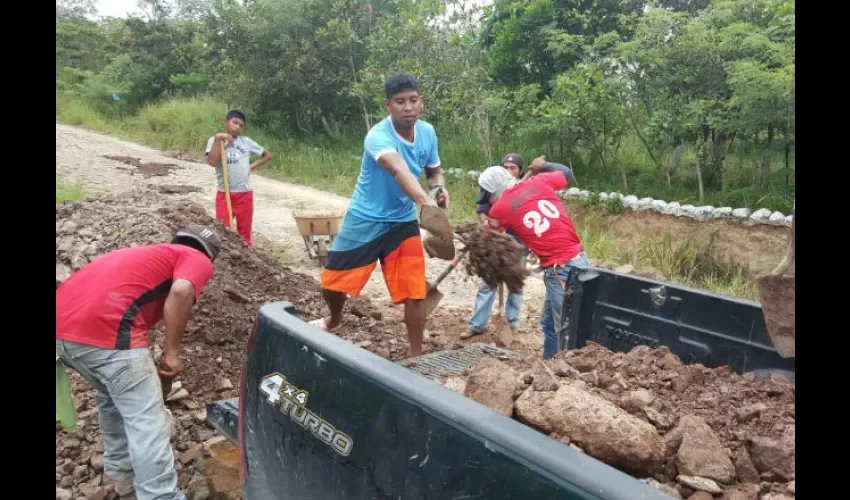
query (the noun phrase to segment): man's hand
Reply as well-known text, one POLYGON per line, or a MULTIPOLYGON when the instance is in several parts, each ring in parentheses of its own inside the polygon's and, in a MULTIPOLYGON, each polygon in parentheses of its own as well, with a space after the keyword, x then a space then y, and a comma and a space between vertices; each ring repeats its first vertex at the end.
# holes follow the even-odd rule
POLYGON ((436 185, 431 188, 430 194, 429 192, 430 197, 436 201, 436 204, 442 208, 448 209, 449 203, 449 196, 447 191, 444 186, 440 185, 436 185))
POLYGON ((272 155, 266 150, 264 150, 262 155, 260 159, 253 163, 249 166, 249 170, 252 171, 256 168, 266 163, 272 159, 272 155))
POLYGON ((172 378, 183 372, 184 368, 183 362, 179 357, 179 353, 169 352, 165 352, 162 357, 158 369, 159 376, 164 376, 172 378))
POLYGON ((183 371, 183 365, 179 355, 183 334, 194 304, 195 298, 194 285, 187 279, 178 278, 174 282, 166 299, 163 310, 163 320, 165 328, 165 342, 163 356, 161 362, 165 367, 160 369, 161 374, 172 377, 183 371))
POLYGON ((230 143, 234 141, 233 137, 229 134, 224 132, 222 132, 215 134, 215 136, 216 140, 225 142, 226 143, 230 143))
POLYGON ((537 175, 540 171, 541 168, 546 161, 545 156, 539 156, 533 160, 529 166, 529 170, 531 171, 532 175, 537 175))
POLYGON ((443 205, 447 210, 449 207, 449 195, 446 189, 444 187, 439 194, 437 196, 437 200, 436 200, 438 205, 443 205))

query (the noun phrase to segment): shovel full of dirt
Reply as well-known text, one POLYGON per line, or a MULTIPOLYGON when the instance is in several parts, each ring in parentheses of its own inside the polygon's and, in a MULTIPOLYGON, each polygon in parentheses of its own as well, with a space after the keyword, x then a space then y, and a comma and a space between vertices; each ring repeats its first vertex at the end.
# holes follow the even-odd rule
POLYGON ((449 221, 447 213, 442 209, 436 206, 426 206, 422 207, 420 215, 420 226, 429 233, 423 241, 423 246, 430 257, 434 257, 445 260, 452 260, 455 256, 454 236, 452 227, 449 221))
POLYGON ((784 358, 795 357, 795 277, 784 275, 795 259, 795 206, 792 215, 792 224, 788 250, 783 259, 775 269, 766 275, 756 278, 767 332, 775 349, 784 358))

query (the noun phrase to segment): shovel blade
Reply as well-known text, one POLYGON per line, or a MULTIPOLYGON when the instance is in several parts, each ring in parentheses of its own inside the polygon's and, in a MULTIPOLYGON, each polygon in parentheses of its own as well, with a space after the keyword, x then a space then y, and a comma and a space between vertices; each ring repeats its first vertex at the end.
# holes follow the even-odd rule
POLYGON ((757 283, 766 329, 774 347, 782 358, 795 357, 795 277, 768 275, 757 278, 757 283))
POLYGON ((513 332, 505 318, 500 315, 492 317, 492 325, 497 344, 503 347, 509 347, 512 342, 513 332))
POLYGON ((428 292, 425 299, 425 308, 426 306, 425 316, 427 317, 437 308, 443 297, 443 294, 436 288, 429 288, 428 292))
POLYGON ((444 260, 452 260, 455 256, 455 251, 452 227, 445 211, 435 206, 424 206, 421 210, 419 226, 426 230, 428 234, 423 242, 423 246, 430 257, 435 257, 444 260))

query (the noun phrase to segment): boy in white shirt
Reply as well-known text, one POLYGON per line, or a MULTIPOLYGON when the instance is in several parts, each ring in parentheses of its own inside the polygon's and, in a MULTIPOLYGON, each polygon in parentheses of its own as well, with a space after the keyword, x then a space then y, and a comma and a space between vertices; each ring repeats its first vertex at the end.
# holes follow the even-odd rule
POLYGON ((217 183, 216 208, 216 218, 224 223, 230 229, 232 222, 228 220, 221 163, 221 143, 225 142, 225 152, 227 156, 228 179, 232 210, 236 223, 237 230, 249 246, 253 248, 252 235, 252 227, 254 204, 252 187, 250 181, 250 172, 272 159, 272 155, 255 141, 243 135, 246 119, 244 114, 237 110, 230 110, 224 119, 226 132, 218 133, 209 139, 205 150, 209 165, 215 168, 217 183), (261 157, 255 162, 250 164, 251 154, 261 157))

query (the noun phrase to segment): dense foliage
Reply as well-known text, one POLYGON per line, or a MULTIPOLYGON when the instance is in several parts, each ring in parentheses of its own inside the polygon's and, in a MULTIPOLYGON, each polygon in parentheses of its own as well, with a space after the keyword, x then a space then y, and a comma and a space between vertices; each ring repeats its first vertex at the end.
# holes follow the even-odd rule
POLYGON ((426 97, 426 119, 436 126, 442 142, 467 141, 476 164, 446 166, 474 169, 497 162, 509 150, 518 150, 529 159, 540 154, 573 166, 593 187, 670 198, 683 189, 738 205, 773 198, 773 206, 790 204, 794 188, 795 82, 795 3, 788 0, 514 0, 443 0, 140 0, 145 16, 117 19, 97 19, 90 0, 56 0, 56 94, 82 101, 105 116, 129 116, 158 101, 204 96, 247 110, 253 124, 268 132, 309 141, 318 136, 350 143, 383 116, 383 80, 394 71, 405 70, 419 77, 426 97))

